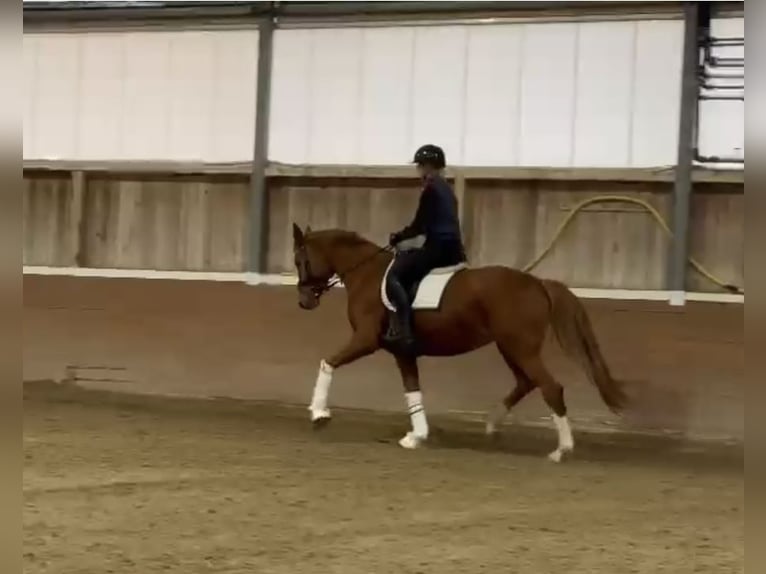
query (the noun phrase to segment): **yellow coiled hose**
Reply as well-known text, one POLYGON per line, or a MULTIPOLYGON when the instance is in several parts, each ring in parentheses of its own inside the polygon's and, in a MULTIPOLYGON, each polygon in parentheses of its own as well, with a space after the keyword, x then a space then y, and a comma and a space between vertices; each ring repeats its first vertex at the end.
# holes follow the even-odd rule
MULTIPOLYGON (((537 256, 534 260, 522 269, 527 272, 536 267, 548 254, 562 235, 565 229, 579 212, 589 205, 599 203, 628 203, 640 206, 648 212, 660 226, 668 237, 672 239, 673 233, 666 221, 653 205, 644 200, 628 196, 610 195, 590 197, 576 205, 560 224, 547 246, 537 256)), ((732 293, 744 294, 744 289, 737 286, 726 283, 703 267, 695 258, 689 257, 689 261, 696 271, 713 283, 732 293)))

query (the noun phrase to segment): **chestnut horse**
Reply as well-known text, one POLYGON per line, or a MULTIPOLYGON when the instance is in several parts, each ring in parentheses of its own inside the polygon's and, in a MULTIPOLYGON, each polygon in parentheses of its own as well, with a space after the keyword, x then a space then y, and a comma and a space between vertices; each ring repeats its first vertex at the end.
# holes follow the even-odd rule
MULTIPOLYGON (((421 356, 452 356, 469 352, 494 342, 516 380, 516 385, 487 419, 486 432, 492 434, 508 412, 533 389, 538 388, 550 409, 558 434, 558 446, 548 457, 557 462, 574 447, 562 386, 552 376, 543 363, 541 353, 548 327, 552 327, 562 348, 582 365, 608 407, 617 413, 627 400, 620 383, 613 378, 601 353, 588 317, 578 298, 561 282, 538 279, 530 274, 502 266, 486 266, 457 271, 446 284, 438 309, 414 311, 414 330, 421 356)), ((342 281, 348 296, 348 319, 352 328, 351 339, 333 354, 321 361, 310 407, 311 418, 316 427, 329 422, 328 394, 334 370, 382 349, 382 336, 388 320, 388 313, 382 301, 381 284, 393 256, 390 252, 352 232, 340 230, 303 231, 293 223, 294 256, 298 277, 299 304, 302 309, 316 309, 322 295, 336 282, 342 281)), ((398 442, 404 448, 415 448, 428 438, 428 427, 420 391, 417 356, 403 356, 390 351, 395 357, 403 383, 413 429, 398 442)))

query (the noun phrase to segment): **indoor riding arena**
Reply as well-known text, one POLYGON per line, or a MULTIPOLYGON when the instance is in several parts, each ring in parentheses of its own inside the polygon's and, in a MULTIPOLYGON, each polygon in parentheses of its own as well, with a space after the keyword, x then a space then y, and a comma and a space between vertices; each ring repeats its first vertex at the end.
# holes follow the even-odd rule
POLYGON ((24 2, 24 380, 23 571, 27 574, 297 574, 469 574, 481 572, 596 574, 744 574, 744 11, 743 2, 221 2, 24 2), (558 464, 549 459, 560 425, 538 391, 517 404, 494 435, 485 426, 516 382, 494 343, 461 356, 419 358, 420 382, 431 433, 416 449, 399 446, 412 426, 397 361, 385 350, 336 369, 328 395, 333 422, 313 425, 308 407, 323 375, 320 366, 352 337, 347 311, 352 289, 332 288, 311 311, 300 308, 292 228, 351 230, 382 246, 415 215, 421 184, 411 156, 425 142, 445 149, 446 179, 455 193, 469 268, 499 264, 565 283, 582 302, 607 363, 629 397, 623 411, 611 412, 580 365, 564 354, 552 331, 543 350, 544 363, 563 386, 575 445, 558 464))

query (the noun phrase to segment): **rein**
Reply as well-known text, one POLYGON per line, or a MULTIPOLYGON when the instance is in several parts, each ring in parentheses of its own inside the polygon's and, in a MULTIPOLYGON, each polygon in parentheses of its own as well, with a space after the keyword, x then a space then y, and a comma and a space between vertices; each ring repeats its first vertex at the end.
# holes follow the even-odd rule
POLYGON ((381 248, 377 248, 375 252, 354 265, 342 273, 337 273, 329 279, 323 282, 317 280, 311 276, 310 265, 307 257, 306 264, 307 278, 305 281, 299 280, 298 287, 308 287, 313 293, 318 300, 324 294, 332 288, 343 282, 343 279, 382 253, 391 252, 395 249, 391 245, 381 248))

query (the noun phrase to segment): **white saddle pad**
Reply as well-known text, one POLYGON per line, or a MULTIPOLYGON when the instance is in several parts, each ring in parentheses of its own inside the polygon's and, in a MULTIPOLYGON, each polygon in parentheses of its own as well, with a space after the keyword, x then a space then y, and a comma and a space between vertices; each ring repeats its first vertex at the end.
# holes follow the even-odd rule
MULTIPOLYGON (((443 293, 448 283, 455 273, 467 267, 467 263, 462 263, 452 266, 435 268, 420 282, 412 307, 413 310, 435 310, 439 308, 443 293)), ((381 298, 384 305, 388 310, 392 311, 396 310, 387 295, 386 288, 388 274, 394 261, 392 260, 385 272, 381 285, 381 298)))

